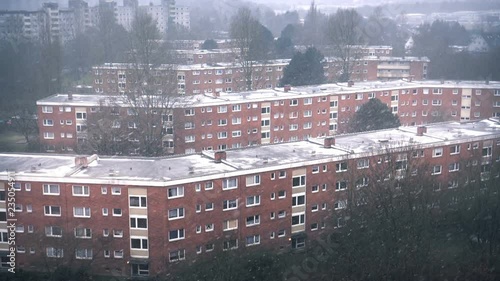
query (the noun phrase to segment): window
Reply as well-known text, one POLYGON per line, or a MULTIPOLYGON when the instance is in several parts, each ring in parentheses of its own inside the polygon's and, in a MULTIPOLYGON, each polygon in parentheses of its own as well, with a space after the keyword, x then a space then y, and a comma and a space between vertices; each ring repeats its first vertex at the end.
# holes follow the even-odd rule
POLYGON ((131 249, 147 250, 148 248, 148 239, 146 238, 131 238, 131 249))
POLYGON ((225 131, 223 132, 218 132, 217 137, 218 135, 218 139, 223 139, 227 138, 227 132, 225 131))
POLYGON ((210 232, 214 230, 214 224, 212 223, 208 223, 210 224, 206 224, 205 227, 205 232, 210 232))
POLYGON ((246 206, 249 207, 260 205, 260 195, 256 195, 254 196, 248 196, 246 200, 246 206))
POLYGON ((102 212, 103 216, 108 216, 108 208, 102 208, 102 212))
POLYGON ((460 167, 460 164, 458 163, 453 163, 449 164, 449 172, 454 172, 459 171, 460 167))
POLYGON ((318 229, 318 223, 312 223, 311 226, 311 231, 314 231, 318 229))
POLYGON ((168 191, 168 198, 171 199, 175 198, 184 197, 184 188, 182 185, 181 187, 177 187, 169 188, 168 191))
POLYGON ((223 210, 230 210, 237 209, 238 205, 238 199, 234 199, 230 200, 224 200, 223 203, 223 210))
MULTIPOLYGON (((131 266, 132 276, 148 276, 149 274, 149 265, 147 264, 140 264, 132 263, 131 266)), ((109 253, 108 256, 109 258, 109 253)))
POLYGON ((491 157, 492 155, 492 148, 491 146, 489 147, 483 147, 482 152, 482 156, 485 157, 491 157))
POLYGON ((56 258, 62 258, 63 256, 63 249, 60 249, 52 247, 47 247, 46 250, 46 255, 47 257, 56 258))
POLYGON ((297 106, 298 104, 298 100, 297 99, 293 99, 291 100, 290 101, 290 106, 297 106))
POLYGON ((131 217, 130 220, 130 226, 131 228, 142 229, 147 229, 148 227, 148 225, 147 218, 143 217, 131 217))
POLYGON ((53 126, 53 120, 49 119, 44 119, 43 122, 43 126, 53 126))
POLYGON ((194 116, 195 114, 195 110, 193 109, 185 109, 185 116, 194 116))
POLYGON ((205 206, 205 210, 208 211, 212 211, 214 208, 214 203, 210 202, 208 203, 206 203, 205 206))
POLYGON ((356 180, 356 187, 359 188, 366 186, 368 186, 369 180, 369 178, 367 177, 362 177, 356 180))
POLYGON ((286 192, 285 190, 281 190, 279 191, 278 192, 278 198, 281 199, 286 197, 286 192))
POLYGON ((223 249, 224 251, 236 249, 238 248, 238 240, 236 239, 232 239, 234 240, 224 241, 223 245, 223 249))
POLYGON ((238 105, 233 105, 232 107, 232 111, 235 112, 241 111, 241 105, 237 104, 238 105))
POLYGON ((440 100, 432 100, 432 105, 435 106, 440 106, 442 103, 442 101, 440 100))
POLYGON ((90 228, 75 228, 74 230, 74 234, 76 238, 79 238, 88 239, 92 237, 92 232, 90 228))
POLYGON ((43 194, 46 195, 60 195, 60 186, 56 184, 44 184, 43 187, 43 194))
POLYGON ((73 185, 72 188, 73 196, 89 196, 89 186, 87 186, 73 185))
POLYGON ((90 209, 89 207, 73 207, 74 218, 75 217, 85 217, 89 218, 91 216, 90 209))
POLYGON ((292 238, 292 249, 300 249, 305 247, 305 237, 296 237, 292 238))
POLYGON ((357 161, 357 169, 361 169, 368 168, 369 166, 369 159, 361 159, 357 161))
POLYGON ((247 176, 246 179, 246 186, 250 186, 259 185, 260 183, 260 175, 254 175, 250 176, 247 176))
POLYGON ((452 155, 461 153, 460 152, 460 145, 454 145, 450 147, 450 154, 452 155))
POLYGON ((112 187, 112 195, 120 195, 121 193, 121 188, 119 187, 112 187))
POLYGON ((347 204, 348 203, 344 200, 339 200, 334 203, 334 209, 337 210, 346 208, 347 204))
POLYGON ((114 258, 123 258, 123 250, 116 250, 113 252, 114 258))
POLYGON ((233 189, 237 188, 238 181, 237 178, 231 178, 227 179, 223 179, 222 182, 222 186, 223 190, 226 190, 233 189))
POLYGON ((292 181, 292 185, 294 188, 297 187, 301 187, 306 185, 306 176, 304 175, 300 176, 297 176, 293 177, 292 181))
POLYGON ((341 180, 336 182, 336 191, 346 190, 347 188, 347 181, 345 180, 341 180))
POLYGON ((230 220, 225 220, 223 223, 223 231, 233 230, 238 228, 238 221, 237 219, 234 219, 230 220))
POLYGON ((61 207, 59 206, 44 206, 44 212, 45 216, 61 216, 61 207))
POLYGON ((220 113, 226 113, 227 111, 227 106, 219 106, 217 112, 220 113))
POLYGON ((183 260, 185 260, 185 249, 183 249, 179 250, 173 251, 169 253, 169 261, 172 262, 183 260))
POLYGON ((347 162, 342 162, 340 163, 336 163, 336 172, 343 172, 347 171, 348 167, 347 162))
POLYGON ((433 157, 441 157, 443 153, 443 148, 435 148, 433 151, 433 157))
POLYGON ((303 225, 305 222, 305 214, 295 214, 297 215, 292 215, 292 226, 299 225, 303 225))
POLYGON ((53 107, 51 106, 42 106, 42 112, 45 113, 53 113, 53 107))
POLYGON ((435 165, 434 167, 433 165, 432 175, 436 175, 441 174, 442 166, 440 165, 435 165))
POLYGON ((147 197, 145 196, 130 196, 129 199, 129 203, 130 207, 142 208, 146 208, 147 206, 147 197))
POLYGON ((87 118, 87 113, 83 112, 77 112, 76 115, 76 120, 86 120, 87 118))
POLYGON ((251 246, 260 244, 260 235, 253 235, 251 236, 247 236, 246 239, 246 246, 251 246))
POLYGON ((284 229, 280 229, 277 234, 279 238, 280 237, 285 237, 286 235, 286 230, 284 229))
POLYGON ((120 208, 113 208, 113 216, 122 216, 122 209, 120 208))
POLYGON ((169 231, 169 241, 174 241, 184 239, 185 237, 184 229, 176 229, 178 230, 173 230, 169 231))
POLYGON ((45 229, 45 235, 48 237, 62 237, 62 228, 57 226, 46 226, 45 229))
POLYGON ((246 222, 246 226, 251 226, 260 224, 260 215, 253 215, 255 216, 251 216, 247 217, 246 222))
POLYGON ((168 212, 168 219, 170 220, 184 218, 184 208, 173 208, 175 209, 170 209, 168 212))
POLYGON ((292 207, 301 206, 305 205, 305 195, 293 195, 292 198, 292 207))

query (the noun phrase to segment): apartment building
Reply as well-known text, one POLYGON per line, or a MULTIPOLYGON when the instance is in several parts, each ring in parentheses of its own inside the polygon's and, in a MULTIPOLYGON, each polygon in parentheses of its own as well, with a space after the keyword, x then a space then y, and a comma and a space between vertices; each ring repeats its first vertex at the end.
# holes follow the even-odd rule
MULTIPOLYGON (((405 79, 423 80, 427 79, 427 72, 430 62, 429 58, 423 57, 400 57, 378 56, 363 56, 352 60, 349 64, 349 67, 351 71, 350 80, 355 81, 374 81, 378 80, 383 81, 405 79)), ((342 72, 343 62, 338 58, 328 57, 330 58, 326 58, 325 71, 325 75, 328 81, 336 81, 342 72)))
MULTIPOLYGON (((229 49, 221 50, 177 50, 172 53, 175 63, 188 63, 179 65, 166 65, 155 68, 160 72, 177 77, 178 95, 193 95, 203 93, 228 92, 241 91, 246 89, 242 66, 235 59, 235 54, 229 49)), ((351 81, 385 81, 405 79, 418 80, 425 80, 427 76, 427 69, 430 61, 426 58, 406 57, 363 57, 350 63, 351 81)), ((134 75, 134 68, 131 64, 115 63, 106 63, 106 64, 93 67, 94 75, 94 86, 96 93, 120 94, 126 91, 130 87, 130 83, 121 84, 117 81, 127 74, 134 75)), ((290 59, 274 60, 263 63, 255 63, 252 75, 253 89, 271 89, 279 86, 285 67, 289 65, 290 59)), ((324 73, 326 81, 337 81, 342 72, 342 62, 337 58, 327 58, 324 65, 324 73)))
MULTIPOLYGON (((242 91, 246 89, 246 82, 244 76, 244 70, 239 63, 231 62, 233 63, 208 63, 184 65, 163 65, 155 68, 157 73, 155 75, 167 81, 175 81, 178 95, 194 95, 207 93, 232 92, 242 91)), ((113 95, 122 94, 133 89, 137 86, 134 79, 135 71, 133 65, 127 64, 113 63, 93 67, 94 77, 94 88, 96 93, 105 93, 113 95)), ((283 74, 284 67, 289 64, 289 60, 278 60, 271 63, 257 63, 253 66, 252 75, 252 85, 253 89, 271 89, 278 86, 283 74)))
MULTIPOLYGON (((500 161, 500 124, 498 118, 465 123, 453 122, 417 127, 407 127, 339 136, 221 151, 207 151, 197 154, 163 158, 125 158, 115 157, 21 154, 0 154, 0 237, 16 236, 16 266, 27 270, 60 265, 71 260, 73 266, 86 265, 91 266, 92 273, 117 276, 150 276, 170 272, 177 265, 208 257, 219 251, 266 248, 285 251, 304 248, 324 233, 342 226, 343 216, 342 211, 347 205, 347 189, 364 188, 377 182, 377 178, 393 185, 413 176, 429 178, 434 184, 428 187, 437 190, 452 189, 467 184, 458 171, 466 170, 466 162, 479 167, 481 179, 500 176, 489 168, 492 164, 500 161), (6 196, 10 183, 15 191, 15 211, 7 216, 6 196), (8 232, 6 226, 15 219, 15 233, 8 232), (369 171, 382 171, 387 173, 371 175, 369 171), (418 163, 425 163, 427 168, 423 169, 418 163)), ((8 241, 2 238, 0 245, 1 267, 8 267, 8 241)))
MULTIPOLYGON (((162 125, 165 131, 164 137, 165 153, 170 154, 196 153, 205 150, 218 150, 264 144, 303 140, 313 137, 324 137, 348 132, 349 121, 362 104, 373 98, 377 98, 390 107, 393 113, 398 115, 403 126, 412 126, 447 121, 462 122, 500 116, 500 82, 418 81, 391 81, 330 84, 315 86, 258 90, 251 92, 227 93, 211 93, 182 97, 172 108, 172 114, 165 117, 162 125)), ((66 95, 58 94, 37 101, 40 139, 46 151, 75 151, 78 142, 85 142, 87 117, 98 112, 102 104, 106 104, 108 99, 114 99, 113 115, 108 117, 125 125, 130 105, 124 96, 94 95, 66 95)))
POLYGON ((65 42, 73 38, 75 30, 74 21, 74 15, 65 10, 61 10, 57 3, 44 3, 40 10, 34 11, 0 11, 0 34, 4 37, 19 37, 19 36, 31 39, 38 40, 43 36, 47 36, 51 40, 59 40, 65 42))
POLYGON ((189 64, 208 64, 226 63, 235 62, 238 55, 233 49, 218 49, 206 50, 202 49, 188 50, 177 49, 179 50, 173 50, 171 54, 176 64, 182 64, 180 65, 189 64))

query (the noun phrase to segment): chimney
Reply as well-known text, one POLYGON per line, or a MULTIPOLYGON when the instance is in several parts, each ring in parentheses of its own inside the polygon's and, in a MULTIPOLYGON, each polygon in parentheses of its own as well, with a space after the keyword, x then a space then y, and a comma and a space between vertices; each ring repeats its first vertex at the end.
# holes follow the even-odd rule
POLYGON ((73 93, 72 92, 68 92, 68 100, 73 100, 73 93))
POLYGON ((220 92, 214 92, 213 95, 213 97, 220 97, 220 92))
POLYGON ((284 85, 284 91, 285 93, 290 91, 291 89, 291 85, 287 84, 288 85, 284 85))
POLYGON ((349 80, 347 85, 349 86, 347 87, 352 87, 354 85, 354 81, 350 80, 349 80))
POLYGON ((331 148, 332 145, 335 145, 335 138, 333 137, 326 137, 324 140, 324 148, 331 148))
POLYGON ((79 156, 75 157, 75 166, 78 166, 87 167, 88 165, 87 157, 83 156, 79 156))
POLYGON ((423 136, 424 133, 427 133, 427 127, 425 126, 421 126, 417 127, 417 136, 423 136))
POLYGON ((220 163, 224 160, 226 160, 226 152, 224 151, 216 151, 214 154, 214 159, 215 163, 220 163))

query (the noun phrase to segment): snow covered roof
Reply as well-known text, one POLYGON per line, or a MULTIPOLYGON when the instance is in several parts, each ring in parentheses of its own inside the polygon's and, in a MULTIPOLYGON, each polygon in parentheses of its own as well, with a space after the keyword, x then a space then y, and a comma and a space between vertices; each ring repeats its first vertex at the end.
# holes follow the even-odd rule
POLYGON ((0 154, 0 179, 7 179, 9 175, 20 181, 30 181, 100 184, 123 184, 143 186, 167 186, 191 183, 194 180, 199 181, 216 179, 282 169, 303 167, 309 165, 328 163, 348 158, 359 158, 371 155, 379 155, 409 147, 422 148, 490 139, 500 140, 500 122, 497 118, 476 122, 462 123, 454 122, 440 123, 427 126, 427 132, 420 136, 417 135, 417 127, 405 127, 360 133, 335 136, 335 144, 331 146, 324 146, 325 139, 311 139, 304 141, 256 146, 226 151, 226 158, 220 164, 214 161, 214 151, 207 151, 201 154, 181 155, 171 157, 155 158, 127 157, 83 157, 91 160, 86 167, 77 165, 77 158, 81 156, 29 154, 0 154))
MULTIPOLYGON (((433 80, 415 81, 398 80, 394 81, 383 81, 355 82, 350 88, 347 83, 337 83, 307 86, 300 86, 294 87, 288 92, 284 92, 283 88, 268 89, 230 93, 222 92, 218 94, 202 95, 180 96, 168 101, 169 105, 181 107, 195 107, 221 105, 235 103, 272 101, 276 100, 291 99, 308 96, 328 96, 367 92, 385 90, 392 90, 422 88, 454 88, 452 89, 465 88, 500 89, 500 82, 492 81, 485 83, 485 81, 443 81, 433 80)), ((126 107, 130 105, 123 96, 73 94, 72 99, 68 99, 68 94, 56 94, 37 101, 37 105, 58 106, 85 106, 94 107, 104 103, 116 106, 126 107)))

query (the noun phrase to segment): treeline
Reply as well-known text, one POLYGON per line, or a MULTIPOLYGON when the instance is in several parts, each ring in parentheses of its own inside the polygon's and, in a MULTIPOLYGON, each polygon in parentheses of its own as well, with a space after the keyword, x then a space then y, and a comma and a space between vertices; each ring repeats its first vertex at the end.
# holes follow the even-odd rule
MULTIPOLYGON (((500 57, 500 47, 492 47, 486 52, 457 51, 451 46, 466 46, 473 40, 474 34, 456 22, 446 22, 437 20, 430 24, 427 23, 420 26, 413 38, 415 43, 412 54, 418 56, 427 56, 431 61, 429 69, 428 78, 435 79, 474 80, 500 80, 500 66, 497 62, 500 57)), ((480 33, 476 35, 484 35, 480 33)))

